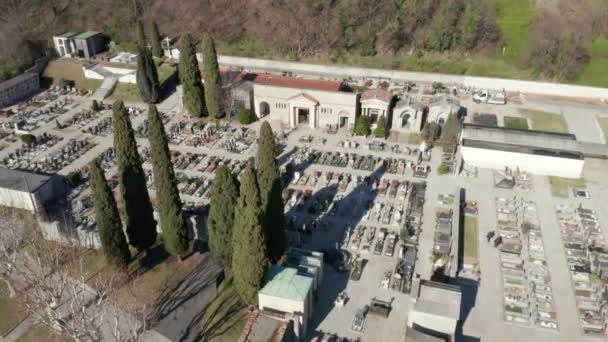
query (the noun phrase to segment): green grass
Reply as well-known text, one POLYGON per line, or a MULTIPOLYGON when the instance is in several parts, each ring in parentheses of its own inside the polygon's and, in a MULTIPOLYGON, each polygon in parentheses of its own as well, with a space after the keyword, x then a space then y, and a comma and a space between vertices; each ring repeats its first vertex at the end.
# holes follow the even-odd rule
POLYGON ((3 319, 0 319, 0 341, 2 336, 4 336, 17 325, 26 317, 26 313, 24 312, 23 308, 17 298, 9 298, 8 288, 3 280, 0 284, 0 317, 3 319))
POLYGON ((605 140, 608 142, 608 117, 598 117, 598 122, 603 132, 605 140))
POLYGON ((569 178, 565 178, 550 176, 549 179, 551 187, 551 192, 553 197, 567 198, 569 197, 570 189, 575 188, 586 188, 587 184, 584 178, 575 179, 569 178))
POLYGON ((77 88, 82 89, 90 90, 94 91, 101 83, 102 81, 85 78, 81 63, 79 61, 72 59, 57 59, 49 62, 43 73, 42 77, 44 85, 48 86, 51 84, 57 85, 61 79, 72 80, 77 88))
POLYGON ((245 305, 241 302, 232 282, 232 277, 223 283, 216 297, 208 306, 205 310, 202 320, 203 332, 204 340, 211 342, 229 342, 238 341, 245 324, 245 305))
POLYGON ((521 117, 504 116, 504 127, 506 128, 519 129, 529 129, 528 124, 526 119, 521 117))
MULTIPOLYGON (((142 102, 139 92, 138 88, 136 84, 124 83, 117 83, 115 88, 110 97, 110 99, 115 100, 121 99, 125 102, 142 102)), ((165 82, 171 77, 175 71, 175 67, 166 66, 162 66, 157 68, 158 71, 159 81, 162 87, 165 82)))
POLYGON ((565 120, 561 114, 545 112, 541 111, 525 110, 521 109, 521 114, 526 117, 532 121, 532 129, 536 130, 552 132, 563 133, 568 133, 568 128, 567 124, 565 120))
POLYGON ((58 332, 47 326, 40 325, 36 325, 17 340, 17 342, 38 342, 42 341, 49 342, 73 342, 74 340, 70 338, 60 335, 58 332))
POLYGON ((588 85, 600 87, 608 87, 608 77, 605 76, 608 72, 608 38, 598 38, 593 41, 590 51, 591 58, 588 64, 583 69, 579 75, 574 80, 574 84, 584 85, 588 85))
POLYGON ((504 58, 508 61, 515 64, 520 63, 527 50, 528 36, 532 19, 534 15, 534 9, 535 1, 531 0, 494 0, 496 11, 496 20, 501 32, 505 48, 504 58))
POLYGON ((478 260, 478 231, 477 218, 468 216, 465 216, 464 229, 464 253, 465 263, 476 263, 478 260))

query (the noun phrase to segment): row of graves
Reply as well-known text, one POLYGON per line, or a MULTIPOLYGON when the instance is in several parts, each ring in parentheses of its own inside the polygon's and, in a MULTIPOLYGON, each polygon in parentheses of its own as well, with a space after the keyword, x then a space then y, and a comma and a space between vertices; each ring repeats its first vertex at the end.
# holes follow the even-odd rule
POLYGON ((497 235, 494 239, 494 245, 500 249, 500 265, 502 276, 502 282, 504 307, 504 319, 508 322, 527 325, 531 324, 548 329, 558 329, 557 315, 556 315, 550 274, 547 263, 536 203, 515 197, 511 198, 496 197, 497 235))
MULTIPOLYGON (((251 153, 258 134, 252 129, 245 127, 234 127, 227 124, 179 121, 171 124, 167 131, 170 144, 187 146, 192 147, 204 147, 210 149, 214 149, 218 148, 231 153, 242 154, 247 154, 251 153)), ((147 128, 143 127, 142 132, 147 135, 147 128)))
POLYGON ((449 195, 441 195, 439 198, 439 206, 436 211, 435 222, 435 231, 433 241, 433 251, 432 255, 433 261, 433 272, 443 269, 445 274, 448 274, 449 269, 453 263, 452 257, 453 253, 452 248, 454 243, 453 238, 454 238, 453 233, 455 227, 457 229, 459 223, 457 219, 458 210, 454 208, 454 194, 449 195))
POLYGON ((59 149, 45 156, 42 156, 42 151, 48 148, 42 148, 30 150, 30 148, 22 148, 12 153, 10 153, 8 157, 3 160, 4 166, 8 168, 38 173, 50 174, 54 174, 70 164, 96 145, 93 139, 86 138, 82 139, 71 139, 59 149))
POLYGON ((533 191, 533 184, 531 176, 526 172, 521 171, 518 169, 513 170, 507 167, 503 170, 493 171, 495 187, 499 188, 512 190, 529 192, 533 191))
POLYGON ((556 213, 567 262, 569 267, 572 284, 574 291, 580 325, 585 334, 605 336, 608 322, 608 247, 598 219, 597 213, 593 210, 580 206, 566 205, 556 205, 556 213))
POLYGON ((69 97, 57 98, 50 101, 38 100, 34 100, 36 97, 30 101, 19 105, 15 108, 10 109, 6 112, 7 119, 1 121, 3 130, 14 130, 23 133, 31 132, 51 122, 61 115, 80 104, 81 103, 69 97))

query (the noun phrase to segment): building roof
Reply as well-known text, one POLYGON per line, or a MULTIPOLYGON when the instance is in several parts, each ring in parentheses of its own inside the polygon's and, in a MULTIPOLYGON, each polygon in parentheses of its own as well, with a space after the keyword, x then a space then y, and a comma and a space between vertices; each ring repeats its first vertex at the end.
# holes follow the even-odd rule
POLYGON ((32 78, 36 78, 40 76, 37 73, 33 72, 25 72, 21 74, 12 78, 1 83, 0 84, 0 91, 11 88, 16 85, 26 80, 32 78))
POLYGON ((461 291, 460 287, 452 285, 437 282, 421 280, 419 295, 414 308, 417 311, 450 318, 458 321, 460 317, 461 299, 461 291))
POLYGON ((361 101, 364 101, 374 99, 380 100, 384 102, 388 103, 391 101, 392 95, 389 91, 381 88, 377 88, 373 89, 365 90, 361 96, 361 101))
POLYGON ((408 95, 403 97, 395 104, 395 108, 410 107, 418 111, 423 111, 426 107, 425 105, 411 96, 408 95))
POLYGON ((62 34, 57 36, 57 37, 62 38, 69 38, 73 37, 77 35, 77 33, 73 32, 67 32, 62 34))
POLYGON ((472 124, 465 124, 462 133, 462 142, 463 146, 530 154, 545 155, 575 159, 583 159, 579 146, 574 135, 570 134, 548 132, 522 129, 513 129, 472 124))
POLYGON ((27 192, 34 193, 38 188, 46 183, 52 176, 45 175, 22 171, 0 168, 0 188, 10 189, 22 192, 27 192))
POLYGON ((246 342, 278 342, 282 341, 289 323, 289 321, 281 320, 263 313, 257 310, 254 310, 249 313, 247 317, 245 327, 240 340, 246 342))
POLYGON ((268 271, 266 275, 267 284, 260 290, 260 294, 299 301, 304 301, 312 288, 313 282, 313 278, 299 274, 297 269, 288 267, 278 266, 273 266, 268 271))
POLYGON ((343 82, 339 81, 317 80, 275 75, 258 75, 254 81, 256 84, 281 87, 316 90, 338 92, 342 90, 343 86, 343 82))
POLYGON ((94 31, 87 31, 82 33, 81 33, 74 37, 76 39, 87 39, 101 33, 94 31))

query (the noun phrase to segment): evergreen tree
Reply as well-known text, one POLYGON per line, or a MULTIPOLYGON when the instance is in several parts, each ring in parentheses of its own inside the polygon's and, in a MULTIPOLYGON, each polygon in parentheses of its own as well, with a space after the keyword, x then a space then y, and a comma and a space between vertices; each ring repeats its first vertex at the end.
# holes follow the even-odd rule
POLYGON ((457 114, 449 114, 448 118, 441 129, 441 140, 445 142, 452 143, 457 143, 460 133, 462 125, 459 119, 457 114))
POLYGON ((459 1, 441 1, 438 8, 437 13, 433 18, 431 34, 428 43, 428 48, 439 51, 445 51, 451 48, 456 38, 457 40, 457 25, 462 9, 462 3, 459 1))
POLYGON ((150 52, 147 48, 140 48, 137 58, 137 64, 138 64, 136 76, 137 84, 141 98, 145 103, 157 103, 160 98, 160 83, 159 83, 157 70, 150 52))
POLYGON ((183 102, 184 106, 191 116, 198 117, 207 116, 207 109, 205 103, 205 97, 203 85, 201 81, 201 76, 196 54, 195 44, 190 33, 186 33, 180 38, 179 45, 180 55, 178 69, 183 91, 183 102))
POLYGON ((286 240, 284 208, 280 175, 278 167, 274 135, 270 125, 266 120, 261 125, 260 132, 260 136, 258 140, 257 165, 257 171, 261 202, 264 214, 264 224, 266 240, 266 247, 269 260, 274 263, 278 261, 285 251, 286 245, 286 240))
POLYGON ((212 37, 207 34, 203 36, 202 46, 203 58, 203 70, 205 78, 205 100, 209 114, 216 118, 220 118, 225 115, 224 110, 222 88, 222 84, 214 41, 212 37))
POLYGON ((146 177, 142 167, 142 162, 137 149, 137 144, 127 110, 121 100, 117 100, 113 105, 113 115, 112 119, 113 127, 114 146, 116 153, 119 181, 119 188, 124 207, 126 231, 129 243, 139 251, 145 250, 156 242, 156 223, 153 216, 153 208, 149 196, 146 183, 146 177))
POLYGON ((172 163, 165 130, 156 106, 150 104, 148 117, 149 125, 149 139, 158 204, 158 208, 160 219, 160 223, 165 247, 170 254, 181 256, 187 251, 189 246, 187 221, 182 210, 182 205, 177 186, 177 182, 172 163))
POLYGON ((243 301, 248 304, 255 304, 257 300, 257 292, 262 287, 263 279, 267 264, 265 242, 259 192, 255 172, 250 162, 241 176, 240 194, 235 212, 235 220, 233 236, 233 249, 232 266, 236 289, 243 301))
POLYGON ((161 46, 161 39, 157 24, 155 21, 151 21, 149 33, 149 38, 153 56, 156 57, 160 58, 163 56, 163 52, 161 46))
POLYGON ((137 42, 138 49, 146 49, 147 51, 147 46, 145 32, 144 27, 142 21, 138 20, 136 24, 136 29, 137 39, 136 44, 137 42))
POLYGON ((481 12, 482 6, 480 2, 476 0, 471 0, 466 3, 465 8, 463 14, 462 22, 461 43, 466 49, 470 49, 474 48, 477 44, 479 38, 479 34, 480 28, 482 24, 482 14, 481 12))
POLYGON ((100 111, 100 107, 99 104, 96 99, 93 99, 92 102, 91 106, 91 110, 94 112, 98 112, 100 111))
POLYGON ((378 120, 377 125, 374 131, 374 136, 378 138, 384 138, 387 136, 386 127, 386 121, 384 115, 382 115, 378 120))
POLYGON ((207 224, 209 235, 209 247, 215 261, 223 267, 231 267, 232 253, 232 237, 233 233, 235 202, 236 204, 239 196, 238 183, 236 179, 225 166, 219 166, 216 172, 210 203, 210 209, 207 224))
POLYGON ((130 261, 131 256, 129 250, 124 234, 117 206, 111 189, 107 183, 102 170, 97 160, 93 160, 89 165, 90 171, 90 182, 95 211, 96 221, 103 252, 107 259, 112 263, 121 267, 126 267, 130 261))
POLYGON ((365 136, 369 134, 369 123, 368 116, 362 114, 358 117, 357 117, 355 121, 354 134, 357 135, 361 136, 365 136))

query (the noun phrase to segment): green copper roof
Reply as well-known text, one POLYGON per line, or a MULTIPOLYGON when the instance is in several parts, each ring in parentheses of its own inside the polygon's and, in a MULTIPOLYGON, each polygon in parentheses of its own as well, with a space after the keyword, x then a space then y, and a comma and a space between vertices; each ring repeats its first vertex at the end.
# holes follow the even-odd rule
POLYGON ((260 290, 260 294, 293 300, 301 301, 305 300, 313 284, 313 278, 303 275, 299 275, 297 269, 293 268, 278 266, 273 266, 268 271, 266 275, 267 284, 260 290))
POLYGON ((80 34, 73 38, 78 39, 86 39, 98 34, 100 32, 92 31, 88 31, 80 34))

